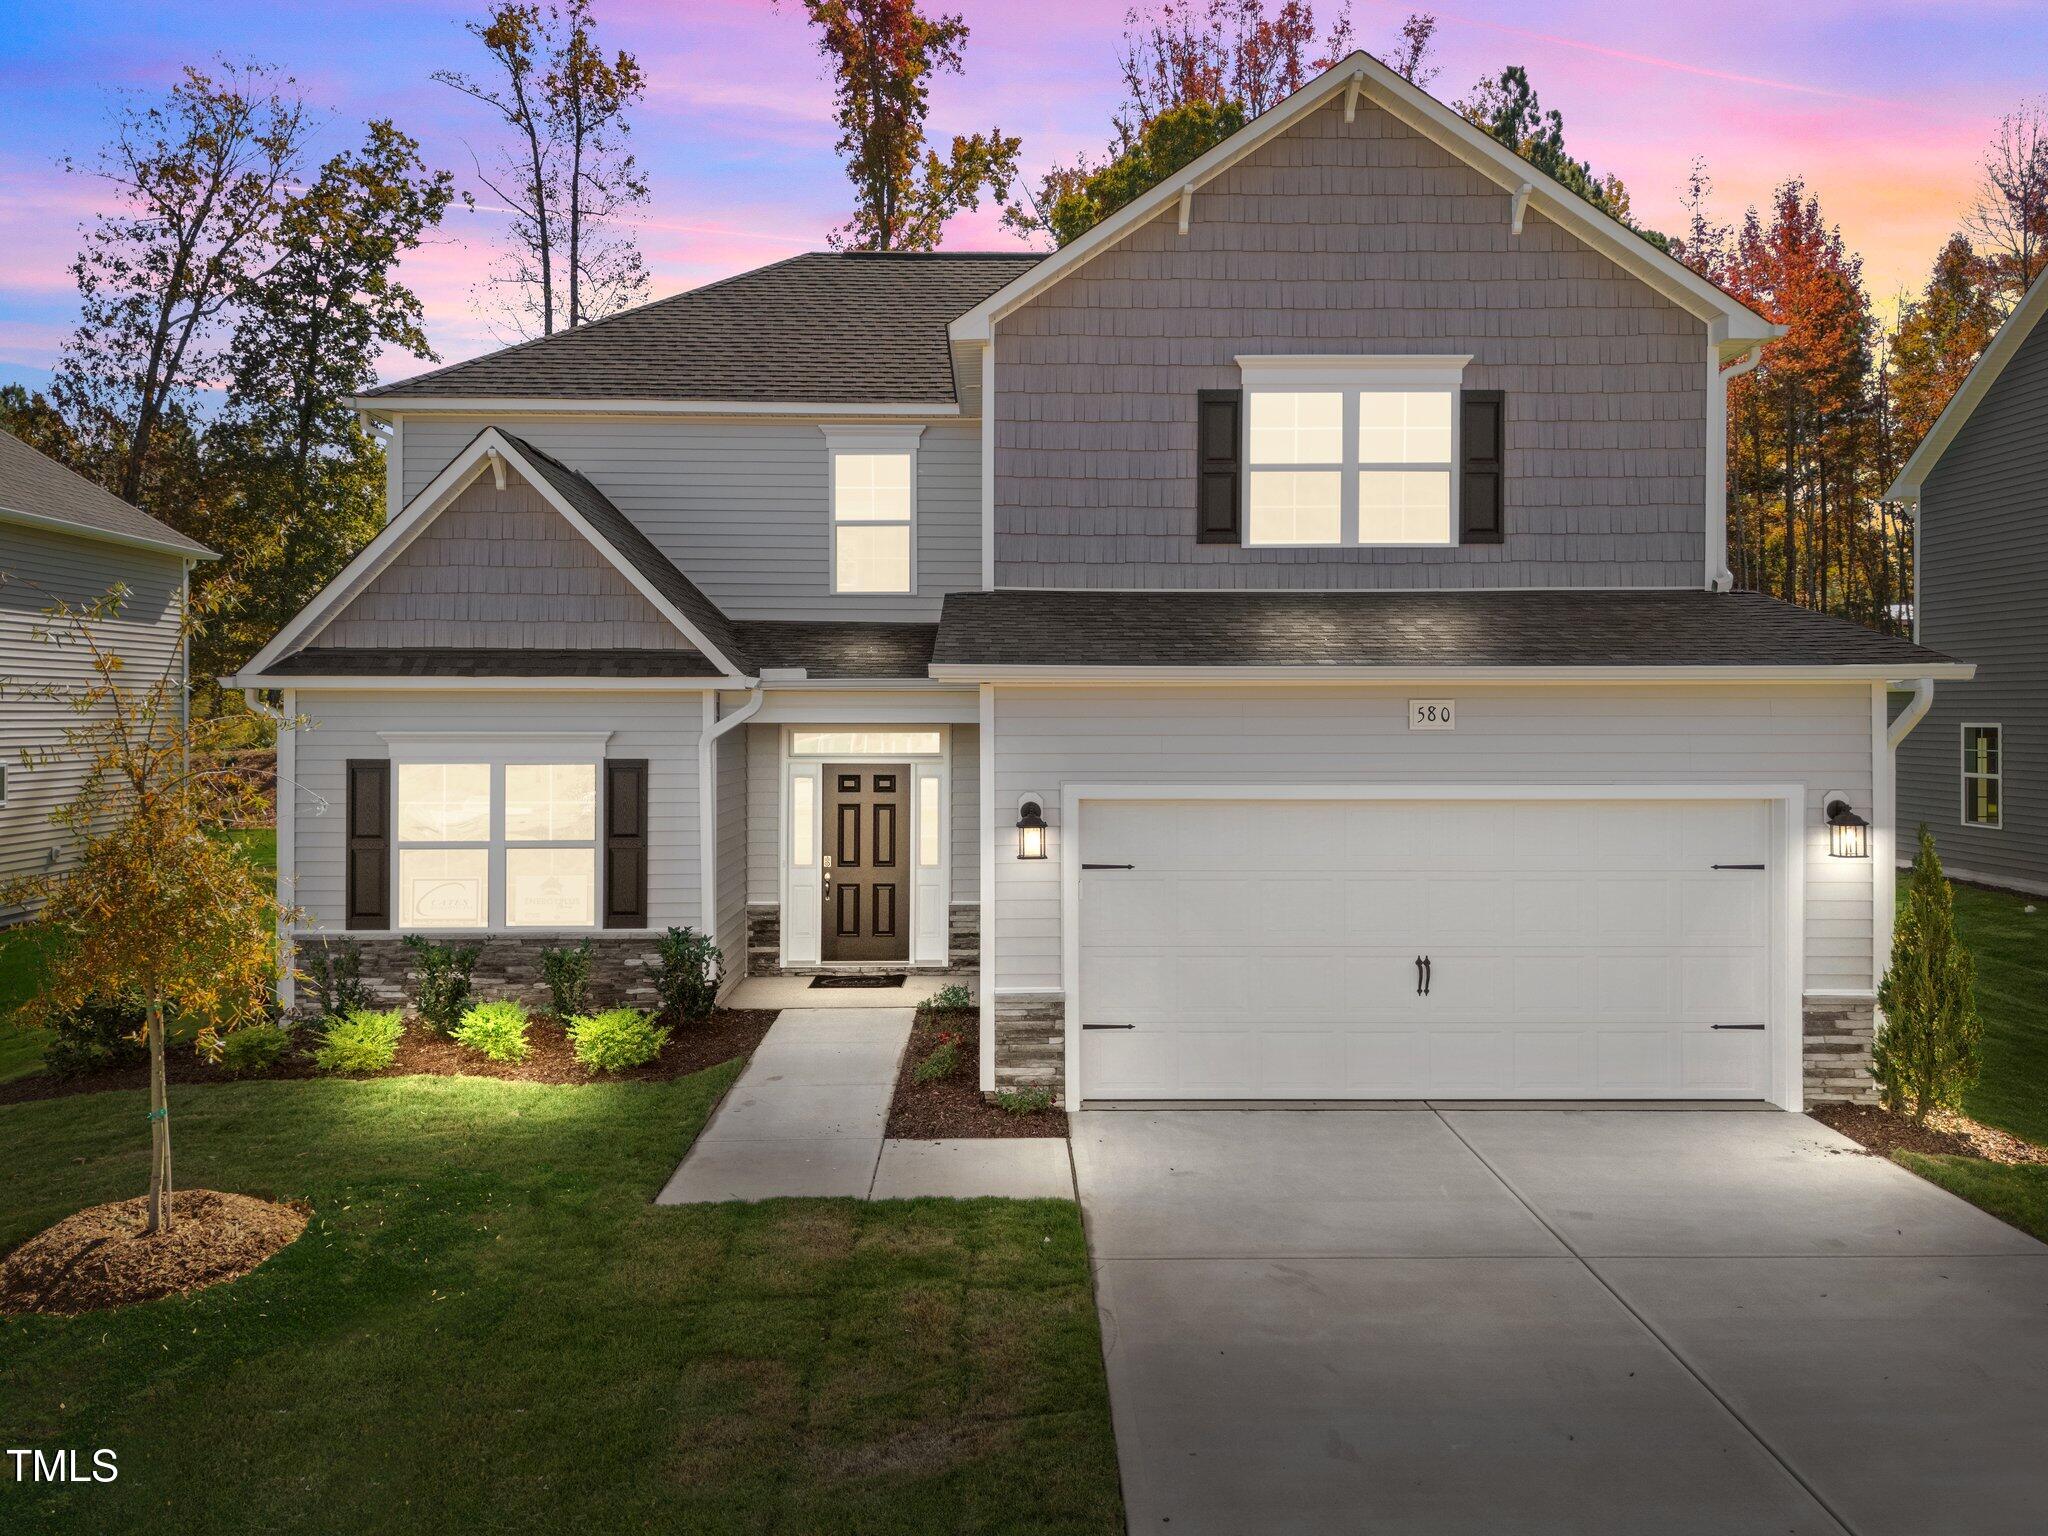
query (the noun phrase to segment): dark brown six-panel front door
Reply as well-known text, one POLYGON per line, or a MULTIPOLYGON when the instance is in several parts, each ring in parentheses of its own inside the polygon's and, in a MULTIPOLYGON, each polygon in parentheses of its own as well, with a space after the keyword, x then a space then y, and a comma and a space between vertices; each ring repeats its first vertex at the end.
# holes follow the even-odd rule
POLYGON ((902 765, 824 765, 826 822, 824 838, 822 959, 861 962, 904 960, 908 958, 909 886, 907 819, 909 773, 902 765))

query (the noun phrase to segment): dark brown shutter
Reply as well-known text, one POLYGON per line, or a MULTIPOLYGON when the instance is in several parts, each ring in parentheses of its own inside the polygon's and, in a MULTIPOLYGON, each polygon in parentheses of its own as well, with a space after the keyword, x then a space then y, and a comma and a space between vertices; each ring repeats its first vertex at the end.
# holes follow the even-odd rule
POLYGON ((611 928, 643 928, 647 926, 648 854, 647 846, 648 764, 646 760, 606 760, 605 765, 605 899, 604 926, 611 928))
POLYGON ((1504 392, 1499 390, 1465 390, 1461 397, 1461 544, 1500 544, 1504 535, 1503 497, 1505 425, 1504 392))
POLYGON ((1197 437, 1198 447, 1197 543, 1236 544, 1241 542, 1240 508, 1241 500, 1240 428, 1243 392, 1236 390, 1203 390, 1198 393, 1197 437))
POLYGON ((391 771, 388 759, 349 760, 346 765, 347 793, 346 824, 346 928, 353 930, 385 930, 390 928, 390 803, 391 771))

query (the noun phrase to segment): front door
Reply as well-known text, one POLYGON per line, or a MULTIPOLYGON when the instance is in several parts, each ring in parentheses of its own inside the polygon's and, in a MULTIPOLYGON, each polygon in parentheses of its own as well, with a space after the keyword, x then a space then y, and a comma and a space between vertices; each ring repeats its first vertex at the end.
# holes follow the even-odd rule
POLYGON ((905 765, 829 764, 823 768, 826 812, 823 869, 822 959, 851 963, 908 960, 909 902, 907 815, 909 772, 905 765))

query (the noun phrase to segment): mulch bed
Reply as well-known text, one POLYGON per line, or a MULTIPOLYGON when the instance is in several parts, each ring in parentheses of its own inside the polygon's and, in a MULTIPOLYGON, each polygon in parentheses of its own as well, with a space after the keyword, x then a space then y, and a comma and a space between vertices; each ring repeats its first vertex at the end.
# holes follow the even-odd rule
POLYGON ((1933 1111, 1924 1125, 1873 1105, 1823 1104, 1808 1111, 1809 1115, 1874 1153, 1888 1157, 1895 1151, 1974 1158, 2008 1164, 2048 1163, 2048 1151, 2009 1134, 1949 1111, 1933 1111))
MULTIPOLYGON (((660 1055, 648 1065, 612 1073, 592 1073, 576 1061, 561 1025, 549 1016, 535 1016, 528 1031, 529 1055, 520 1063, 496 1063, 433 1032, 417 1020, 409 1021, 391 1068, 379 1073, 334 1075, 360 1078, 414 1075, 457 1075, 551 1084, 573 1084, 603 1081, 665 1081, 685 1076, 753 1051, 776 1016, 776 1010, 715 1009, 703 1022, 675 1025, 660 1055)), ((147 1063, 65 1078, 44 1071, 0 1085, 0 1104, 53 1098, 82 1093, 146 1089, 147 1063)), ((319 1076, 308 1055, 318 1042, 315 1028, 307 1026, 298 1031, 302 1052, 266 1070, 234 1078, 185 1047, 172 1046, 165 1065, 172 1085, 301 1079, 319 1076)))
POLYGON ((978 1011, 945 1012, 918 1010, 902 1063, 885 1135, 892 1138, 926 1140, 965 1138, 1067 1137, 1067 1114, 1055 1107, 1028 1114, 1012 1114, 984 1100, 978 1086, 978 1011), (913 1068, 938 1045, 942 1032, 959 1036, 960 1067, 951 1077, 921 1085, 913 1079, 913 1068))
POLYGON ((143 1197, 91 1207, 64 1219, 16 1248, 0 1265, 0 1314, 44 1313, 69 1316, 153 1300, 218 1284, 247 1274, 298 1238, 309 1220, 305 1209, 239 1194, 197 1189, 173 1192, 169 1230, 145 1238, 147 1202, 143 1197))

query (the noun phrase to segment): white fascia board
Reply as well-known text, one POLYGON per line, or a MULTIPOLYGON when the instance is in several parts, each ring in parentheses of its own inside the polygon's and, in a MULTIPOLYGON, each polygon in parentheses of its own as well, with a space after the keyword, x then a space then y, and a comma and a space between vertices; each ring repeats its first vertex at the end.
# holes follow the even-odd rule
MULTIPOLYGON (((568 503, 495 426, 483 429, 287 626, 246 665, 245 675, 259 676, 337 612, 362 584, 388 566, 495 454, 515 467, 523 479, 709 660, 721 667, 734 686, 751 686, 751 681, 672 604, 568 503)), ((319 686, 312 679, 299 679, 293 686, 319 686)))
POLYGON ((87 540, 160 553, 191 562, 213 561, 221 557, 215 552, 208 549, 83 525, 67 520, 0 505, 0 521, 87 540))
POLYGON ((918 419, 959 417, 959 403, 847 402, 677 400, 614 400, 586 397, 568 398, 385 396, 356 396, 347 401, 353 409, 385 419, 401 414, 448 414, 582 416, 634 415, 647 416, 749 416, 825 418, 893 417, 918 419))
POLYGON ((1925 479, 2048 310, 2048 271, 2042 273, 2001 327, 1881 499, 1888 501, 1918 502, 1925 479))
POLYGON ((1329 354, 1241 354, 1234 358, 1246 383, 1285 387, 1340 387, 1370 384, 1391 387, 1457 387, 1473 355, 1420 353, 1329 354))
POLYGON ((1485 684, 1571 685, 1580 684, 1792 684, 1893 682, 1907 676, 1947 681, 1967 681, 1976 674, 1974 663, 1940 663, 1906 671, 1886 666, 1691 666, 1455 667, 1288 666, 1198 667, 1089 665, 991 665, 934 663, 930 670, 934 679, 996 683, 1012 686, 1130 685, 1140 683, 1180 686, 1199 686, 1485 684))
POLYGON ((555 675, 471 677, 449 676, 312 676, 289 674, 267 675, 251 670, 219 679, 224 688, 289 688, 297 691, 472 692, 477 691, 578 692, 688 692, 731 690, 744 685, 743 680, 722 676, 663 678, 589 677, 555 675))
POLYGON ((1531 174, 1531 165, 1368 54, 1356 51, 1180 171, 1173 174, 951 323, 949 333, 954 341, 986 340, 995 320, 1177 202, 1186 188, 1198 188, 1283 130, 1358 83, 1375 104, 1490 179, 1511 199, 1529 184, 1529 200, 1548 217, 1700 319, 1726 318, 1730 339, 1770 340, 1783 330, 1546 176, 1531 174))

